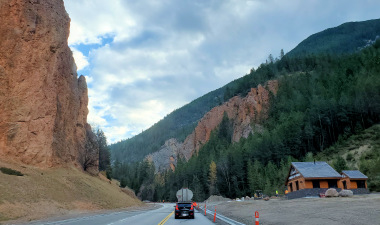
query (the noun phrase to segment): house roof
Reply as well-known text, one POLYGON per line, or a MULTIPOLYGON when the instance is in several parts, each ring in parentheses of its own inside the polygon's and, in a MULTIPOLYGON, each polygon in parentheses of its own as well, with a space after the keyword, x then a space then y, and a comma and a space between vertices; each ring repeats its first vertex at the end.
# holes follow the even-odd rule
POLYGON ((340 178, 341 176, 340 174, 333 169, 330 165, 325 162, 292 162, 292 166, 297 170, 298 170, 301 175, 305 178, 340 178))
POLYGON ((344 170, 341 172, 349 177, 349 178, 354 179, 368 179, 368 177, 366 176, 358 170, 344 170))

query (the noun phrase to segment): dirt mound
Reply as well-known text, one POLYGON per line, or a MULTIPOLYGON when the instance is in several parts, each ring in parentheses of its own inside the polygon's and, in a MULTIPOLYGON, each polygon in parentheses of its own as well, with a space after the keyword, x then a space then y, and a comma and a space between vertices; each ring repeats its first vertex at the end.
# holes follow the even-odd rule
POLYGON ((222 196, 213 195, 209 197, 206 201, 207 202, 220 202, 227 201, 231 201, 231 199, 222 197, 222 196))

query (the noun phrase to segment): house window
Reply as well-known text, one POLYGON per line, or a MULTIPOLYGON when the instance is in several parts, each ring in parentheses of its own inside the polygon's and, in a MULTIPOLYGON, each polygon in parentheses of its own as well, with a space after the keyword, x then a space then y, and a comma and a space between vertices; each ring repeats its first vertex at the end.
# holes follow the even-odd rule
POLYGON ((357 182, 357 188, 365 188, 365 181, 363 180, 359 180, 355 182, 357 182))
POLYGON ((294 182, 296 183, 296 190, 299 190, 299 185, 298 181, 294 182))
POLYGON ((320 184, 319 180, 314 180, 312 181, 313 187, 314 188, 320 188, 320 184))
POLYGON ((293 192, 293 187, 292 183, 289 183, 290 191, 291 192, 293 192))
POLYGON ((329 188, 337 188, 337 180, 328 180, 328 184, 329 188))

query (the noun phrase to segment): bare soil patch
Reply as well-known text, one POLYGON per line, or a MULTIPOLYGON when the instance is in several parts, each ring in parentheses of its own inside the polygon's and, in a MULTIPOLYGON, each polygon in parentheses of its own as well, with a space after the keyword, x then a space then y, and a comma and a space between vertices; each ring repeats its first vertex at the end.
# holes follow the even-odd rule
POLYGON ((305 225, 303 224, 314 225, 326 224, 333 225, 339 225, 380 224, 380 193, 375 194, 363 195, 357 195, 352 197, 320 198, 309 198, 288 200, 274 199, 267 201, 259 200, 224 202, 209 203, 209 206, 217 205, 217 212, 222 214, 235 220, 247 224, 254 224, 255 219, 254 215, 257 210, 259 213, 260 224, 265 225, 305 225))

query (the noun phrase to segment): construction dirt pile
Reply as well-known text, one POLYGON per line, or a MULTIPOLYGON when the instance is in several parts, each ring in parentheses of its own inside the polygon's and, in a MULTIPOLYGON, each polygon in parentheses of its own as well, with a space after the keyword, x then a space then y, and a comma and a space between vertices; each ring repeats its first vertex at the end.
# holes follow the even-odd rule
POLYGON ((214 195, 210 196, 206 201, 207 203, 216 202, 223 202, 232 201, 231 199, 220 196, 214 195))

